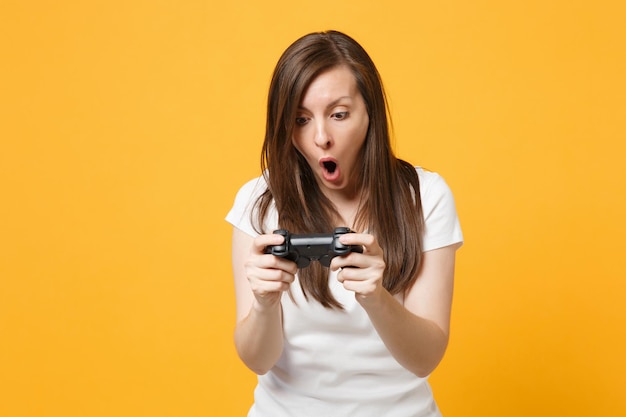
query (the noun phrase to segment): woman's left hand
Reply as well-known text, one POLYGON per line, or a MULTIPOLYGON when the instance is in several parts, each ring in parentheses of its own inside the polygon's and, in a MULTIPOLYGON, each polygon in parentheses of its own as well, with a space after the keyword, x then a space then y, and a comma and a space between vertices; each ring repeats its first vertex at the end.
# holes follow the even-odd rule
POLYGON ((340 242, 345 245, 361 245, 363 248, 363 253, 353 252, 345 256, 338 256, 332 259, 330 267, 333 271, 340 270, 337 276, 337 280, 342 283, 345 289, 354 292, 357 299, 361 304, 376 300, 384 290, 382 283, 384 270, 386 265, 384 260, 383 251, 379 245, 376 238, 370 234, 351 233, 340 236, 340 242))

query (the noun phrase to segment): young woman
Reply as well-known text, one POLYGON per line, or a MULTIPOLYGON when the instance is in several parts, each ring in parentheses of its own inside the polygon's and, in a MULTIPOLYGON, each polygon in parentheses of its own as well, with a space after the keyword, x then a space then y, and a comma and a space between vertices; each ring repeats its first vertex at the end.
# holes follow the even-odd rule
POLYGON ((274 71, 268 98, 267 124, 262 157, 263 175, 242 186, 226 219, 234 226, 232 253, 237 309, 235 344, 242 361, 259 376, 250 416, 286 417, 309 416, 440 416, 426 379, 442 359, 448 343, 455 255, 463 240, 451 191, 440 176, 396 159, 390 145, 386 100, 380 77, 370 57, 356 41, 342 33, 331 31, 306 35, 291 45, 282 55, 274 71), (355 231, 339 238, 344 245, 361 245, 364 252, 335 257, 328 269, 315 262, 299 271, 295 262, 265 253, 266 246, 282 244, 285 238, 271 232, 280 228, 295 234, 328 233, 343 225, 355 231))

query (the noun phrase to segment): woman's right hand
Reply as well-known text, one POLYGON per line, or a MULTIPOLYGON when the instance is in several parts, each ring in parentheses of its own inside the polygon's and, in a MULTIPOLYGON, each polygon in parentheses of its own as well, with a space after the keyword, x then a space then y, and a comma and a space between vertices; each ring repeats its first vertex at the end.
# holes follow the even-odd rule
POLYGON ((294 280, 297 266, 294 262, 263 252, 268 245, 278 245, 284 242, 284 236, 276 234, 261 235, 255 238, 239 229, 233 228, 232 256, 237 310, 237 323, 234 334, 237 351, 244 363, 257 374, 263 374, 273 367, 282 353, 283 345, 282 312, 280 305, 281 296, 294 280))
POLYGON ((290 284, 294 281, 297 270, 297 263, 269 254, 265 254, 265 248, 270 245, 279 245, 284 243, 284 236, 276 234, 266 234, 257 236, 254 240, 248 257, 245 263, 245 272, 256 302, 256 308, 263 309, 277 305, 280 301, 282 293, 290 288, 290 284))

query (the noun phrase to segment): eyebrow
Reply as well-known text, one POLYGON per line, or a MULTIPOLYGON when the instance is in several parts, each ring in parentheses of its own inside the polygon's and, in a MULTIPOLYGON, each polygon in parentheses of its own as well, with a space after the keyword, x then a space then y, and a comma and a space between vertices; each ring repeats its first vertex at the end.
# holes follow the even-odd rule
MULTIPOLYGON (((327 105, 326 108, 327 109, 331 108, 335 106, 341 101, 345 99, 353 100, 351 96, 343 96, 334 100, 327 105)), ((306 107, 299 105, 298 108, 300 110, 308 110, 306 107)))

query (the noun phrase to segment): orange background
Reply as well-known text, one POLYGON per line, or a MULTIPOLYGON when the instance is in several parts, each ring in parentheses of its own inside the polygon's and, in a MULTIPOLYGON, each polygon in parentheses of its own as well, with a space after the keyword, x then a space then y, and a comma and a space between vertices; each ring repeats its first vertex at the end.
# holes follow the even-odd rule
POLYGON ((254 377, 238 360, 233 348, 234 298, 230 268, 230 227, 223 219, 240 185, 258 174, 266 93, 271 72, 281 52, 296 38, 311 31, 335 28, 354 36, 371 53, 386 83, 395 123, 396 150, 401 157, 441 173, 454 190, 467 244, 459 252, 451 345, 445 359, 430 379, 444 416, 626 416, 626 307, 626 275, 623 268, 626 202, 625 138, 626 15, 622 1, 370 1, 262 2, 220 1, 4 1, 0 5, 0 186, 0 417, 88 416, 242 416, 251 403, 254 377))

